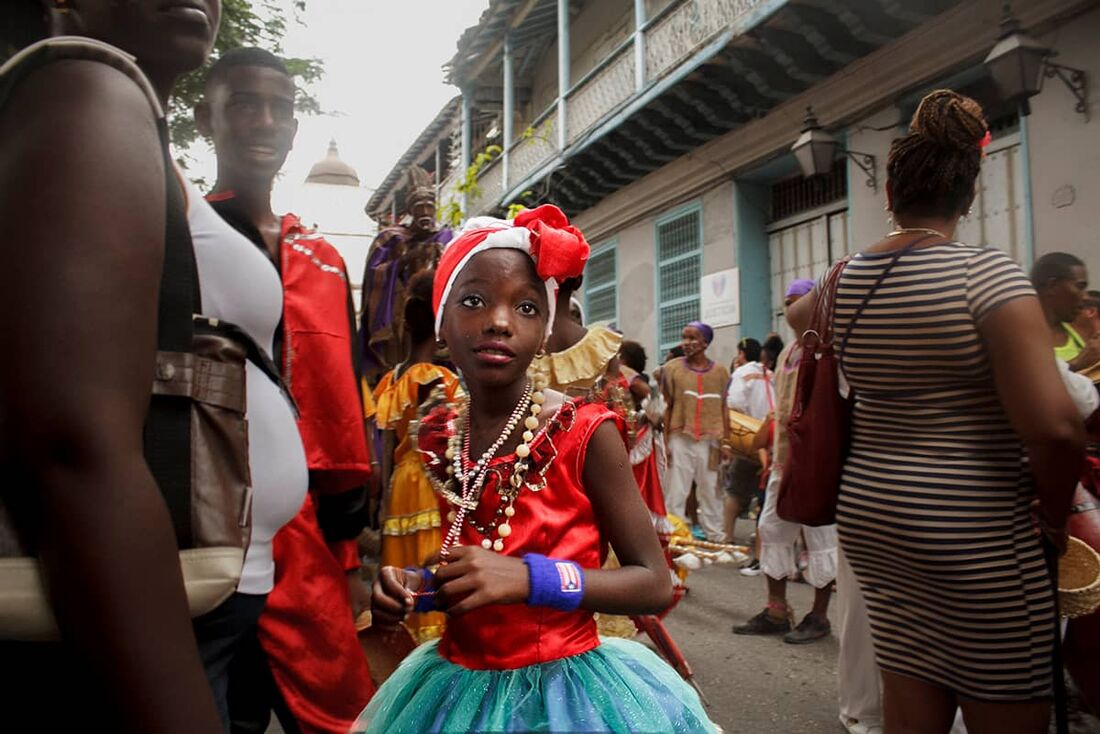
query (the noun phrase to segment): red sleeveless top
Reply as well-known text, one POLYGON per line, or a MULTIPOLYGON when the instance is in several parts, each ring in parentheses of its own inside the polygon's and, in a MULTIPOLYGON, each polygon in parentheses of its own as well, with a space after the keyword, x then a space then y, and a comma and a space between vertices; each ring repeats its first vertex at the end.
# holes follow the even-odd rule
MULTIPOLYGON (((529 552, 572 561, 587 569, 601 568, 608 549, 600 537, 594 511, 581 483, 587 445, 595 429, 606 420, 619 420, 605 405, 566 401, 555 416, 550 419, 531 444, 533 462, 526 475, 527 481, 514 503, 515 515, 509 521, 513 532, 505 541, 504 554, 519 558, 529 552)), ((581 609, 569 612, 518 604, 487 606, 449 620, 438 650, 449 661, 470 669, 514 669, 587 652, 600 644, 592 612, 581 609)), ((435 487, 446 480, 444 453, 458 413, 452 408, 439 406, 428 413, 420 422, 417 440, 422 459, 435 487)), ((472 514, 473 520, 484 527, 491 521, 502 500, 495 489, 510 478, 515 456, 495 458, 477 509, 472 514)), ((480 545, 483 538, 467 521, 459 538, 462 545, 480 545)), ((446 535, 451 507, 441 497, 440 504, 446 535)))

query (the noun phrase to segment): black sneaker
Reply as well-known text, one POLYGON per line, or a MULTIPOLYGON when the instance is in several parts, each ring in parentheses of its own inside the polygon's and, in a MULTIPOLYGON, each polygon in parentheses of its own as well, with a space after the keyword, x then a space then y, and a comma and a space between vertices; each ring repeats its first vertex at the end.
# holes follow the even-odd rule
POLYGON ((788 617, 780 621, 770 616, 766 609, 741 625, 736 625, 732 627, 733 634, 744 635, 777 635, 790 633, 792 625, 788 617))
POLYGON ((787 633, 784 637, 784 642, 791 644, 807 644, 828 636, 831 632, 831 624, 827 618, 810 613, 805 616, 795 629, 787 633))

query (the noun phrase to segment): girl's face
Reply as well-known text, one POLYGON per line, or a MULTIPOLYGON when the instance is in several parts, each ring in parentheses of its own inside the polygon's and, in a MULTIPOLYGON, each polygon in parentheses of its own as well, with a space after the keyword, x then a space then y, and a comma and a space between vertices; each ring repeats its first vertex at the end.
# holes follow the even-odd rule
POLYGON ((532 260, 522 251, 501 248, 484 251, 474 256, 456 278, 445 305, 441 336, 448 346, 451 358, 469 383, 489 387, 505 387, 524 379, 527 368, 545 340, 548 312, 546 288, 537 275, 532 260))

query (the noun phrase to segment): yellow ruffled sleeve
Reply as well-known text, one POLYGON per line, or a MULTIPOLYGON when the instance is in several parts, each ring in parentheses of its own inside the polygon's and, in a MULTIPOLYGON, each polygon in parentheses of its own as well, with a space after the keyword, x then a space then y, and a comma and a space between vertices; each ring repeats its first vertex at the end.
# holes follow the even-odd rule
POLYGON ((564 392, 568 390, 586 390, 592 388, 605 373, 609 362, 618 353, 623 339, 622 335, 602 326, 589 327, 586 334, 580 342, 560 352, 544 356, 533 363, 532 368, 534 374, 544 376, 552 389, 564 392))
POLYGON ((361 391, 364 415, 364 419, 370 419, 374 417, 376 413, 376 405, 374 399, 373 393, 365 377, 361 378, 361 391))
POLYGON ((405 417, 408 409, 419 404, 420 387, 441 380, 449 399, 454 399, 462 395, 462 391, 457 378, 452 372, 443 367, 428 363, 418 363, 409 367, 400 378, 394 379, 394 372, 388 373, 378 385, 374 393, 376 423, 380 428, 391 429, 405 417))

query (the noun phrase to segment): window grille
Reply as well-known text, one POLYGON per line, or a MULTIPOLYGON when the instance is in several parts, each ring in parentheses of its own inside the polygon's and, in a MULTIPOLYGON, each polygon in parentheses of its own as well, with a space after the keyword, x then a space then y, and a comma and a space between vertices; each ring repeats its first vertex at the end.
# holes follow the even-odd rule
POLYGON ((699 318, 699 290, 702 262, 702 211, 698 208, 688 211, 657 222, 658 294, 658 347, 661 357, 671 348, 680 342, 682 329, 688 323, 699 318))
POLYGON ((829 173, 818 176, 804 177, 800 175, 776 182, 771 188, 770 221, 775 222, 831 203, 847 197, 846 159, 840 158, 829 173))
POLYGON ((587 263, 584 278, 584 295, 586 323, 613 322, 617 321, 617 279, 616 244, 613 242, 593 250, 587 263))

